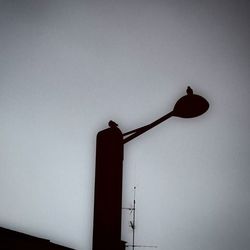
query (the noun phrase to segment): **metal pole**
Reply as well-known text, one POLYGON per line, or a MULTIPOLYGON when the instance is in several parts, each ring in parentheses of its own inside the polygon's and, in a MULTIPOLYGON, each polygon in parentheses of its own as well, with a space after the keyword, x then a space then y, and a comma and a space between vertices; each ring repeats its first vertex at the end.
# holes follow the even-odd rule
POLYGON ((133 248, 132 249, 134 250, 135 244, 135 215, 136 217, 135 210, 135 199, 136 187, 134 187, 134 194, 133 209, 133 248))

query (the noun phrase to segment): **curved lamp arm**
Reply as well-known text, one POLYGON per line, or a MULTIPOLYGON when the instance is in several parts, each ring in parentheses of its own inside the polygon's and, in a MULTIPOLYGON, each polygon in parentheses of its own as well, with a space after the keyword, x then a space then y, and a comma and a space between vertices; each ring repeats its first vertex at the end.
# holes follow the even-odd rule
POLYGON ((127 137, 123 140, 123 142, 124 144, 135 138, 151 129, 152 128, 156 126, 164 121, 168 119, 174 115, 173 111, 172 111, 158 119, 151 123, 147 125, 136 129, 125 133, 124 132, 123 136, 131 135, 127 137))

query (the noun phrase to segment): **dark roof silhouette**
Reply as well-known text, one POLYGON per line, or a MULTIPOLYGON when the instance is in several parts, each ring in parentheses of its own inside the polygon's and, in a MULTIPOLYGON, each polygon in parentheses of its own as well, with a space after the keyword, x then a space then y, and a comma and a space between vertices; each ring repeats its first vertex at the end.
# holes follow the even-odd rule
POLYGON ((45 250, 49 249, 54 250, 74 250, 70 248, 69 248, 59 245, 53 243, 46 239, 43 239, 25 234, 20 232, 15 231, 0 227, 0 249, 9 250, 45 250))

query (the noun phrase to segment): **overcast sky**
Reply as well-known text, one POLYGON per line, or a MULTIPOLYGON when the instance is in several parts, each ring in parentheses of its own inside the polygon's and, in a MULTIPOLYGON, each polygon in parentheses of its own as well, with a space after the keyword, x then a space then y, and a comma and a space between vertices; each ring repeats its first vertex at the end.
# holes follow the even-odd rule
MULTIPOLYGON (((208 1, 164 0, 145 1, 135 0, 47 1, 6 0, 0 2, 0 195, 0 226, 24 232, 32 235, 50 239, 54 242, 80 250, 91 250, 92 232, 96 133, 105 128, 110 119, 116 121, 123 132, 142 126, 171 111, 177 99, 184 95, 188 84, 196 93, 205 97, 210 102, 210 109, 201 117, 190 119, 172 118, 138 138, 125 145, 123 206, 131 206, 133 197, 133 185, 137 186, 137 217, 136 244, 157 245, 159 250, 250 250, 250 170, 249 65, 249 4, 247 0, 208 1)), ((132 233, 129 227, 129 214, 125 211, 123 216, 122 239, 131 243, 132 233)))

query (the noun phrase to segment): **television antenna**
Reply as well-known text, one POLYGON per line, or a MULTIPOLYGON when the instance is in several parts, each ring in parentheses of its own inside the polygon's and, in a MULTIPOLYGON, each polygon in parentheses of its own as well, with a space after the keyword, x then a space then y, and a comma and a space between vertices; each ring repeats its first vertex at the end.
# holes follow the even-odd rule
POLYGON ((135 243, 135 239, 136 221, 136 187, 135 185, 133 190, 134 192, 134 196, 133 203, 132 207, 126 207, 121 209, 129 210, 132 215, 132 220, 129 221, 129 226, 132 230, 132 244, 129 244, 125 246, 128 247, 132 247, 132 250, 135 250, 135 248, 157 248, 157 246, 151 245, 136 245, 135 243))

